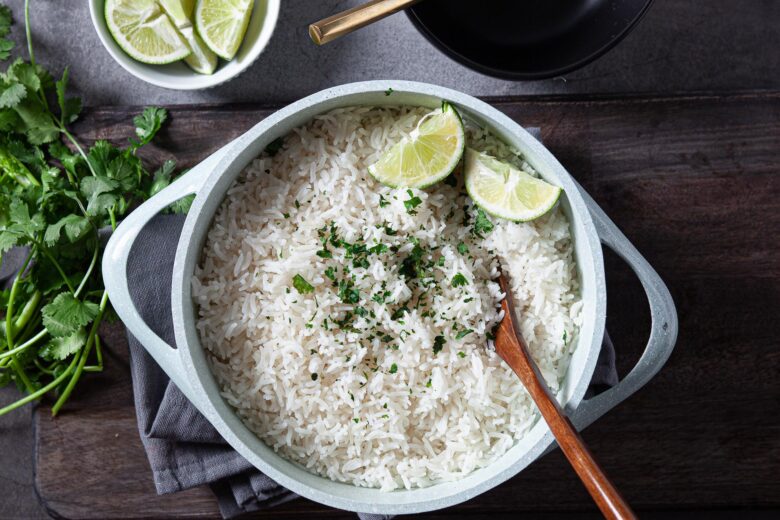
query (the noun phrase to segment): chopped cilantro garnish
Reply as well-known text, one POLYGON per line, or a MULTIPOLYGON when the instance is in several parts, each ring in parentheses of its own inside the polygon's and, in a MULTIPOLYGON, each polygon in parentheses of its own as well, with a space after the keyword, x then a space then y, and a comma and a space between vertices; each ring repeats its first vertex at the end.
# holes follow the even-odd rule
POLYGON ((434 355, 438 354, 443 348, 443 347, 445 343, 445 337, 442 335, 437 335, 434 339, 433 347, 433 351, 434 355))
POLYGON ((371 299, 376 302, 381 304, 385 303, 388 296, 390 296, 391 292, 387 290, 383 290, 385 291, 380 291, 373 295, 371 299))
POLYGON ((338 294, 339 298, 346 303, 350 303, 354 304, 359 302, 359 291, 353 287, 353 281, 345 280, 341 280, 338 284, 338 294))
POLYGON ((395 91, 391 88, 389 88, 384 92, 386 96, 389 96, 395 91))
POLYGON ((397 233, 397 231, 388 225, 385 225, 384 228, 385 233, 389 236, 395 236, 397 233))
POLYGON ((281 136, 270 143, 266 146, 265 151, 269 156, 275 156, 281 149, 284 143, 284 140, 281 136))
POLYGON ((300 204, 298 200, 296 199, 295 198, 294 204, 296 209, 299 209, 300 208, 300 204))
POLYGON ((464 275, 460 273, 458 273, 452 278, 451 283, 452 287, 456 287, 463 286, 468 284, 468 281, 464 275))
POLYGON ((331 258, 333 257, 332 252, 326 249, 321 249, 323 250, 317 250, 316 255, 322 258, 331 258))
POLYGON ((283 217, 286 219, 288 219, 290 216, 290 214, 288 213, 283 213, 283 217))
POLYGON ((296 274, 293 278, 293 285, 296 290, 301 294, 308 294, 314 292, 314 287, 308 282, 299 274, 296 274))
POLYGON ((326 269, 324 273, 326 277, 334 281, 335 281, 336 275, 336 269, 331 266, 326 269))
POLYGON ((390 203, 385 199, 383 195, 380 194, 379 200, 379 204, 380 208, 382 208, 388 206, 390 203))
POLYGON ((432 387, 432 380, 430 377, 426 384, 427 389, 432 387))
POLYGON ((362 317, 366 315, 368 312, 364 307, 358 306, 354 308, 354 310, 355 314, 362 317))
POLYGON ((396 320, 398 320, 403 317, 403 315, 409 312, 409 310, 406 306, 402 306, 394 311, 391 316, 391 319, 396 320))
POLYGON ((393 363, 390 368, 389 371, 390 374, 394 374, 397 372, 398 368, 396 363, 393 363))
POLYGON ((460 254, 464 255, 468 253, 468 249, 467 245, 463 242, 459 242, 457 246, 457 249, 460 254))
POLYGON ((387 252, 389 248, 388 247, 387 245, 380 243, 370 248, 368 251, 373 254, 379 254, 387 252))
POLYGON ((440 267, 445 265, 445 258, 444 256, 440 256, 435 264, 440 267))
POLYGON ((359 423, 360 419, 358 418, 354 418, 353 420, 356 424, 359 423))
POLYGON ((465 352, 461 351, 460 351, 456 354, 461 358, 465 358, 466 356, 465 352))
POLYGON ((493 230, 494 226, 483 210, 477 206, 476 211, 476 215, 472 230, 475 235, 480 238, 483 238, 484 234, 489 233, 493 230))
POLYGON ((311 379, 312 381, 316 381, 318 378, 318 374, 316 373, 312 373, 311 375, 311 379))
POLYGON ((473 330, 471 329, 463 329, 456 335, 456 339, 460 340, 461 339, 462 339, 469 334, 473 332, 473 330))
POLYGON ((416 207, 420 205, 422 201, 419 197, 415 196, 411 190, 407 190, 407 194, 411 197, 408 200, 404 201, 404 205, 408 214, 413 215, 417 215, 416 207))

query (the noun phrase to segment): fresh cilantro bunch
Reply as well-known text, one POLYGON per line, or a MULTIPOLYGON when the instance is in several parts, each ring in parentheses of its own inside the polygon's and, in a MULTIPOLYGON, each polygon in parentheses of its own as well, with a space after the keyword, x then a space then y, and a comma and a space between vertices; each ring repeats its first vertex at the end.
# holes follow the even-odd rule
MULTIPOLYGON (((13 248, 22 248, 24 260, 9 289, 0 291, 0 380, 0 387, 13 382, 27 396, 0 410, 1 415, 50 393, 56 398, 51 413, 59 411, 84 372, 102 371, 103 362, 98 328, 109 312, 108 299, 98 268, 102 247, 99 230, 105 228, 115 229, 119 220, 136 204, 171 183, 175 163, 168 161, 152 176, 136 152, 152 140, 166 119, 166 110, 159 108, 147 108, 134 120, 136 135, 123 149, 104 141, 97 141, 89 150, 82 147, 67 127, 77 119, 81 108, 80 99, 67 97, 68 69, 57 81, 35 61, 30 37, 28 7, 25 3, 25 17, 29 61, 17 59, 0 76, 0 258, 13 248)), ((10 9, 0 5, 0 59, 7 59, 13 45, 6 38, 11 22, 10 9)), ((174 209, 187 210, 188 201, 180 201, 174 209)))

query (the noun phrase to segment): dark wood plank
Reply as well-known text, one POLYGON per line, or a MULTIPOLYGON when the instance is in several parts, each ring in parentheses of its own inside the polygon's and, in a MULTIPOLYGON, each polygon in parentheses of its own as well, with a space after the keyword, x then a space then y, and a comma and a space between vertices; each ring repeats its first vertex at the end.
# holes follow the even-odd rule
MULTIPOLYGON (((541 126, 545 143, 654 265, 671 289, 679 310, 681 327, 677 348, 663 371, 641 391, 586 430, 583 436, 626 498, 640 513, 698 509, 754 510, 780 507, 780 352, 774 327, 780 307, 780 102, 780 93, 699 97, 567 100, 557 99, 491 100, 502 110, 525 125, 541 126)), ((136 429, 122 329, 113 329, 105 337, 112 353, 106 374, 88 378, 63 415, 52 421, 43 405, 36 414, 36 484, 39 495, 53 514, 69 518, 200 517, 218 514, 209 490, 199 488, 176 496, 156 497, 136 429)), ((526 511, 531 517, 557 511, 595 512, 590 500, 559 451, 542 458, 514 479, 458 507, 421 516, 428 518, 477 518, 486 513, 501 519, 526 511)), ((250 106, 182 106, 171 109, 171 123, 147 157, 154 161, 176 157, 181 165, 189 167, 269 113, 269 108, 250 106)), ((609 329, 617 345, 619 370, 625 374, 642 352, 649 327, 646 302, 635 276, 613 255, 607 254, 609 329)), ((89 109, 78 131, 81 138, 121 140, 131 135, 130 108, 89 109)), ((258 516, 291 518, 314 512, 334 519, 354 517, 301 499, 258 516)))

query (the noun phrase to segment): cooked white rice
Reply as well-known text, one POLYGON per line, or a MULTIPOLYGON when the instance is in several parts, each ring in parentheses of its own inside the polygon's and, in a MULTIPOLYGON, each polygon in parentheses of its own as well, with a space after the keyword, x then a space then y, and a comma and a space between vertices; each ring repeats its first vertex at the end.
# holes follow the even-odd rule
MULTIPOLYGON (((410 132, 427 109, 358 107, 331 111, 289 134, 277 155, 259 157, 250 164, 229 191, 212 224, 201 263, 191 284, 199 310, 198 330, 223 394, 251 430, 282 455, 327 478, 387 490, 427 486, 437 481, 457 479, 503 455, 537 420, 536 410, 518 379, 488 346, 488 336, 500 318, 497 309, 502 295, 495 281, 498 259, 511 278, 523 333, 544 376, 555 392, 564 374, 579 325, 581 304, 569 227, 559 208, 532 223, 519 224, 490 218, 495 227, 481 239, 473 233, 475 211, 462 189, 442 183, 426 190, 395 190, 379 185, 366 171, 382 152, 410 132), (355 268, 344 247, 329 242, 332 224, 339 240, 371 247, 383 243, 391 250, 369 254, 355 268), (426 287, 399 274, 403 260, 413 254, 415 240, 421 249, 426 287), (327 273, 342 283, 342 296, 349 300, 349 290, 358 290, 362 316, 354 315, 356 305, 344 302, 327 273), (298 274, 315 288, 311 294, 299 294, 292 280, 298 274), (403 203, 414 197, 421 199, 412 216, 403 203), (323 238, 333 258, 318 257, 323 238), (453 288, 452 280, 461 274, 467 284, 453 288), (403 305, 410 312, 391 317, 403 305)), ((522 165, 522 158, 484 130, 468 128, 469 145, 522 165)))

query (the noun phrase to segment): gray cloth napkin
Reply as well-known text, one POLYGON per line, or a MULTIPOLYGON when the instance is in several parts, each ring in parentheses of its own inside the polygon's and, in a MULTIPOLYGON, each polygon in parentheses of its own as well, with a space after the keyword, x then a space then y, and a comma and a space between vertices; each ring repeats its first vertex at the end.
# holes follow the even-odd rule
MULTIPOLYGON (((158 493, 169 493, 208 483, 216 495, 222 515, 227 518, 273 506, 298 497, 257 470, 229 446, 169 379, 132 335, 128 333, 134 394, 140 434, 149 459, 158 493)), ((139 235, 131 251, 127 274, 132 297, 143 318, 156 333, 169 344, 174 345, 170 298, 173 263, 184 217, 160 215, 154 218, 139 235)), ((610 338, 606 335, 588 393, 592 395, 616 384, 615 353, 610 338)), ((363 520, 389 518, 384 515, 358 514, 363 520)))

